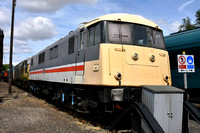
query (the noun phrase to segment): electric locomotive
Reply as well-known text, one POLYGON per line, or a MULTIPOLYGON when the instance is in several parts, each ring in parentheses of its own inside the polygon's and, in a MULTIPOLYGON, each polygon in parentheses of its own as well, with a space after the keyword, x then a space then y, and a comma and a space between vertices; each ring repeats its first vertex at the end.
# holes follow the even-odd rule
POLYGON ((69 33, 68 35, 62 38, 30 58, 30 63, 29 88, 30 89, 36 92, 40 92, 48 95, 55 99, 62 101, 64 104, 81 112, 89 112, 92 108, 101 109, 107 112, 111 112, 118 108, 124 108, 129 105, 130 102, 137 101, 140 96, 139 91, 142 85, 160 85, 164 86, 171 85, 171 80, 168 51, 166 51, 161 28, 156 24, 151 21, 137 15, 125 14, 109 14, 97 18, 89 22, 85 23, 78 29, 69 33))

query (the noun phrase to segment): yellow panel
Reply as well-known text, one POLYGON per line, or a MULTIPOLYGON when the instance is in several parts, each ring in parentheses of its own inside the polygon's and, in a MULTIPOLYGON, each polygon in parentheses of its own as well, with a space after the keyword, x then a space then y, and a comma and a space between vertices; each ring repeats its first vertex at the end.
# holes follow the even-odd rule
POLYGON ((169 59, 168 52, 164 50, 154 49, 146 47, 133 46, 127 45, 122 45, 124 46, 117 44, 101 44, 100 47, 100 59, 95 61, 90 61, 85 63, 85 73, 84 78, 85 84, 98 85, 113 86, 117 86, 119 85, 119 81, 115 79, 115 74, 118 72, 122 74, 121 85, 124 86, 132 86, 153 85, 167 85, 167 84, 164 80, 164 76, 168 76, 169 78, 169 85, 171 85, 171 77, 169 63, 169 59), (140 58, 136 61, 134 61, 131 56, 132 52, 137 52, 140 58), (155 61, 153 62, 149 59, 150 55, 154 55, 155 57, 155 61), (98 71, 94 71, 94 68, 95 64, 98 64, 98 71))

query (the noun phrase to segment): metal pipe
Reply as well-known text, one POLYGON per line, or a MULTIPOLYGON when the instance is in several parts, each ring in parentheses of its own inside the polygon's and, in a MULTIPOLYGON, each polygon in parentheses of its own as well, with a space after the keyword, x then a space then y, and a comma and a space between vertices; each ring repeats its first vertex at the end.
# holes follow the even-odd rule
POLYGON ((1 81, 3 74, 2 76, 3 62, 3 45, 4 35, 3 30, 0 29, 0 81, 1 81))

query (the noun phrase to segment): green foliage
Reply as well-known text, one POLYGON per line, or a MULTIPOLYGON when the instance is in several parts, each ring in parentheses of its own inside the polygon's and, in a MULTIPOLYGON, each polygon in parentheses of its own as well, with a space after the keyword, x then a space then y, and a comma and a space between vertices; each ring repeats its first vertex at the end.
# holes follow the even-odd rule
POLYGON ((200 10, 198 10, 195 15, 196 19, 196 26, 199 27, 200 27, 200 10))
POLYGON ((3 66, 2 70, 4 71, 8 69, 9 69, 9 64, 3 64, 3 66))
POLYGON ((179 30, 181 31, 190 30, 195 28, 195 25, 191 24, 191 19, 188 17, 181 19, 183 20, 182 25, 179 26, 179 30))
POLYGON ((191 23, 191 19, 188 17, 182 19, 182 23, 179 27, 179 32, 183 31, 188 30, 194 29, 200 27, 200 10, 198 10, 195 15, 196 19, 196 23, 194 24, 191 23))

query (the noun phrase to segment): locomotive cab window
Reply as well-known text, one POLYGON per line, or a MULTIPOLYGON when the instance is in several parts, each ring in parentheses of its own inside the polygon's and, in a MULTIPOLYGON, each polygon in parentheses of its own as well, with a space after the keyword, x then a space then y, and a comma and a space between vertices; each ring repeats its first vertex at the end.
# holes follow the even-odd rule
POLYGON ((132 39, 131 34, 131 25, 129 24, 123 23, 125 24, 120 24, 116 23, 108 22, 108 38, 109 42, 114 43, 120 43, 131 44, 132 40, 130 39, 132 39))
POLYGON ((106 29, 107 35, 106 37, 107 43, 121 44, 126 45, 139 45, 144 46, 157 48, 161 49, 165 49, 164 41, 162 31, 157 28, 154 28, 143 25, 129 23, 121 22, 111 22, 107 21, 106 24, 106 29))
POLYGON ((96 23, 98 24, 91 26, 93 27, 89 27, 88 32, 89 30, 88 39, 89 37, 88 43, 88 47, 96 45, 99 45, 101 42, 101 23, 96 23))

